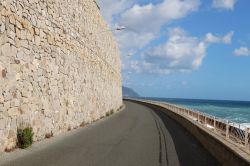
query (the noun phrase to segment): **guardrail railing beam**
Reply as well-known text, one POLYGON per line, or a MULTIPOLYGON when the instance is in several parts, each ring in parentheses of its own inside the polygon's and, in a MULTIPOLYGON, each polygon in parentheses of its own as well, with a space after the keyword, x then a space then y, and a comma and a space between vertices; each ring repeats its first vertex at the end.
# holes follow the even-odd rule
MULTIPOLYGON (((180 107, 179 106, 167 103, 162 104, 162 106, 166 108, 170 111, 175 113, 183 117, 201 125, 209 129, 215 133, 220 135, 224 138, 229 141, 229 140, 232 141, 241 147, 245 147, 245 149, 249 152, 250 152, 250 148, 249 139, 250 129, 246 126, 235 123, 230 122, 230 124, 228 120, 221 119, 214 116, 210 116, 210 115, 189 109, 180 107)), ((150 101, 148 102, 155 103, 151 101, 150 101)))

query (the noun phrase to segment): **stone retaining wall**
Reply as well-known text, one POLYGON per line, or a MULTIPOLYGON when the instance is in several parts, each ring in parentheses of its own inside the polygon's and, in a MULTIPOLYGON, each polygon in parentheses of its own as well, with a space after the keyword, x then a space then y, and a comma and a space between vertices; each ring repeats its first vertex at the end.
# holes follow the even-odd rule
POLYGON ((105 113, 111 110, 117 110, 122 104, 120 65, 119 52, 111 33, 101 15, 97 5, 93 0, 1 0, 0 3, 0 152, 15 146, 16 140, 16 132, 18 127, 27 126, 32 126, 35 134, 35 140, 39 140, 44 139, 45 135, 51 133, 55 135, 60 133, 77 127, 83 123, 90 123, 105 115, 105 113))

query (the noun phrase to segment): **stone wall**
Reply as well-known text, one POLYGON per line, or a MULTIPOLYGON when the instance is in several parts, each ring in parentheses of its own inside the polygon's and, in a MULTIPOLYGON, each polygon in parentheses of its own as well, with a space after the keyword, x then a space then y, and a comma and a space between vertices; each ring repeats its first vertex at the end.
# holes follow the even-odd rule
POLYGON ((111 110, 117 110, 122 104, 120 65, 119 52, 111 32, 100 14, 98 7, 93 0, 1 0, 0 3, 0 152, 7 148, 12 148, 16 142, 16 132, 18 127, 28 126, 32 126, 35 134, 35 140, 39 140, 44 139, 45 135, 49 133, 56 135, 60 133, 79 126, 83 123, 90 123, 105 115, 105 113, 111 110))

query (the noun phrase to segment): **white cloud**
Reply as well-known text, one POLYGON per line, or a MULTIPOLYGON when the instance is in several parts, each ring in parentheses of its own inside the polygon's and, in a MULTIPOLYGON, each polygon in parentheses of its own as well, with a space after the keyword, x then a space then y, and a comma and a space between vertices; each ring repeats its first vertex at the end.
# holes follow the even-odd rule
MULTIPOLYGON (((234 33, 230 32, 224 36, 219 36, 209 33, 203 38, 199 38, 194 36, 191 36, 181 28, 174 28, 169 31, 167 41, 157 46, 149 48, 151 42, 159 38, 161 28, 162 28, 170 22, 182 18, 195 11, 197 11, 200 5, 200 0, 163 0, 158 3, 150 3, 143 5, 139 5, 138 0, 135 1, 131 0, 98 0, 103 14, 110 26, 121 25, 126 27, 125 31, 115 33, 122 55, 123 71, 142 72, 150 73, 167 74, 174 72, 188 72, 199 68, 201 65, 206 54, 206 51, 209 44, 216 43, 230 44, 234 33), (138 55, 133 55, 128 58, 127 54, 134 53, 138 55), (142 49, 144 53, 139 54, 142 49)), ((214 5, 219 6, 219 1, 214 1, 214 5)), ((228 1, 224 3, 228 6, 228 1)))
POLYGON ((157 32, 162 26, 163 25, 172 20, 180 19, 181 18, 192 12, 197 10, 199 6, 200 2, 199 0, 164 0, 164 1, 160 3, 155 5, 150 3, 150 4, 145 5, 141 6, 137 4, 123 13, 122 13, 120 22, 126 26, 135 30, 135 31, 142 32, 153 32, 151 31, 157 32))
POLYGON ((237 1, 238 0, 213 0, 213 7, 216 8, 225 9, 229 10, 233 10, 235 5, 237 1))
POLYGON ((134 52, 133 50, 137 48, 141 48, 145 46, 155 39, 156 39, 158 33, 162 26, 170 21, 184 17, 188 14, 198 9, 201 0, 164 0, 160 3, 154 4, 148 3, 150 4, 142 5, 136 4, 136 1, 128 0, 99 0, 99 4, 101 7, 102 14, 109 23, 110 26, 113 27, 118 24, 126 27, 126 30, 115 34, 121 50, 123 55, 126 55, 130 52, 134 52))
POLYGON ((134 52, 134 50, 139 49, 145 46, 151 41, 156 38, 155 37, 154 34, 149 32, 142 35, 139 34, 131 31, 129 31, 122 33, 118 33, 116 34, 119 47, 120 48, 122 52, 134 52))
POLYGON ((222 43, 229 44, 229 37, 230 35, 230 42, 232 37, 231 32, 230 32, 224 36, 220 37, 216 36, 209 32, 204 39, 200 39, 196 37, 188 35, 187 32, 180 28, 175 28, 170 30, 169 31, 169 36, 168 40, 164 43, 151 49, 142 55, 141 60, 136 63, 133 62, 133 66, 131 69, 136 67, 136 71, 142 72, 162 74, 168 74, 172 72, 189 72, 198 69, 201 65, 205 56, 206 56, 206 51, 210 43, 222 43))
POLYGON ((205 41, 211 43, 215 43, 219 42, 219 41, 218 37, 214 36, 212 33, 208 33, 205 38, 205 41))
POLYGON ((232 40, 233 34, 234 36, 234 32, 232 31, 230 32, 226 35, 223 37, 222 41, 226 44, 230 44, 232 40))
POLYGON ((97 0, 99 5, 101 8, 102 15, 103 15, 106 20, 111 25, 113 24, 114 16, 118 15, 128 8, 131 7, 132 3, 132 0, 97 0))
POLYGON ((235 49, 234 54, 237 56, 250 56, 250 50, 246 47, 241 47, 237 49, 235 49))
POLYGON ((200 41, 198 38, 190 36, 183 30, 179 28, 176 28, 169 31, 169 39, 163 44, 152 49, 143 56, 145 62, 151 64, 151 66, 150 70, 156 72, 160 71, 160 73, 165 73, 162 71, 166 71, 167 74, 171 71, 190 71, 196 69, 201 65, 202 61, 205 56, 206 48, 207 47, 205 42, 204 41, 200 41))
POLYGON ((205 41, 209 43, 219 43, 230 44, 233 36, 234 34, 234 32, 232 31, 230 32, 224 36, 223 37, 219 37, 214 35, 211 33, 207 33, 206 38, 205 36, 205 41))

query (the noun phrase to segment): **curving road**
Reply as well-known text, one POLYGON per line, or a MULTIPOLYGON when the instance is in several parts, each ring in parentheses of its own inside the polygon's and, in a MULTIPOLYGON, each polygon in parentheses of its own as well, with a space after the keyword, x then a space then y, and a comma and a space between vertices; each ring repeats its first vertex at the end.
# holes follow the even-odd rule
POLYGON ((161 111, 152 109, 145 106, 130 102, 125 101, 126 109, 107 118, 85 128, 74 131, 69 135, 59 139, 53 138, 44 143, 38 143, 21 155, 22 151, 15 152, 4 158, 0 158, 0 165, 7 166, 94 166, 162 166, 169 165, 173 166, 177 165, 190 166, 211 166, 219 164, 187 131, 161 111))

